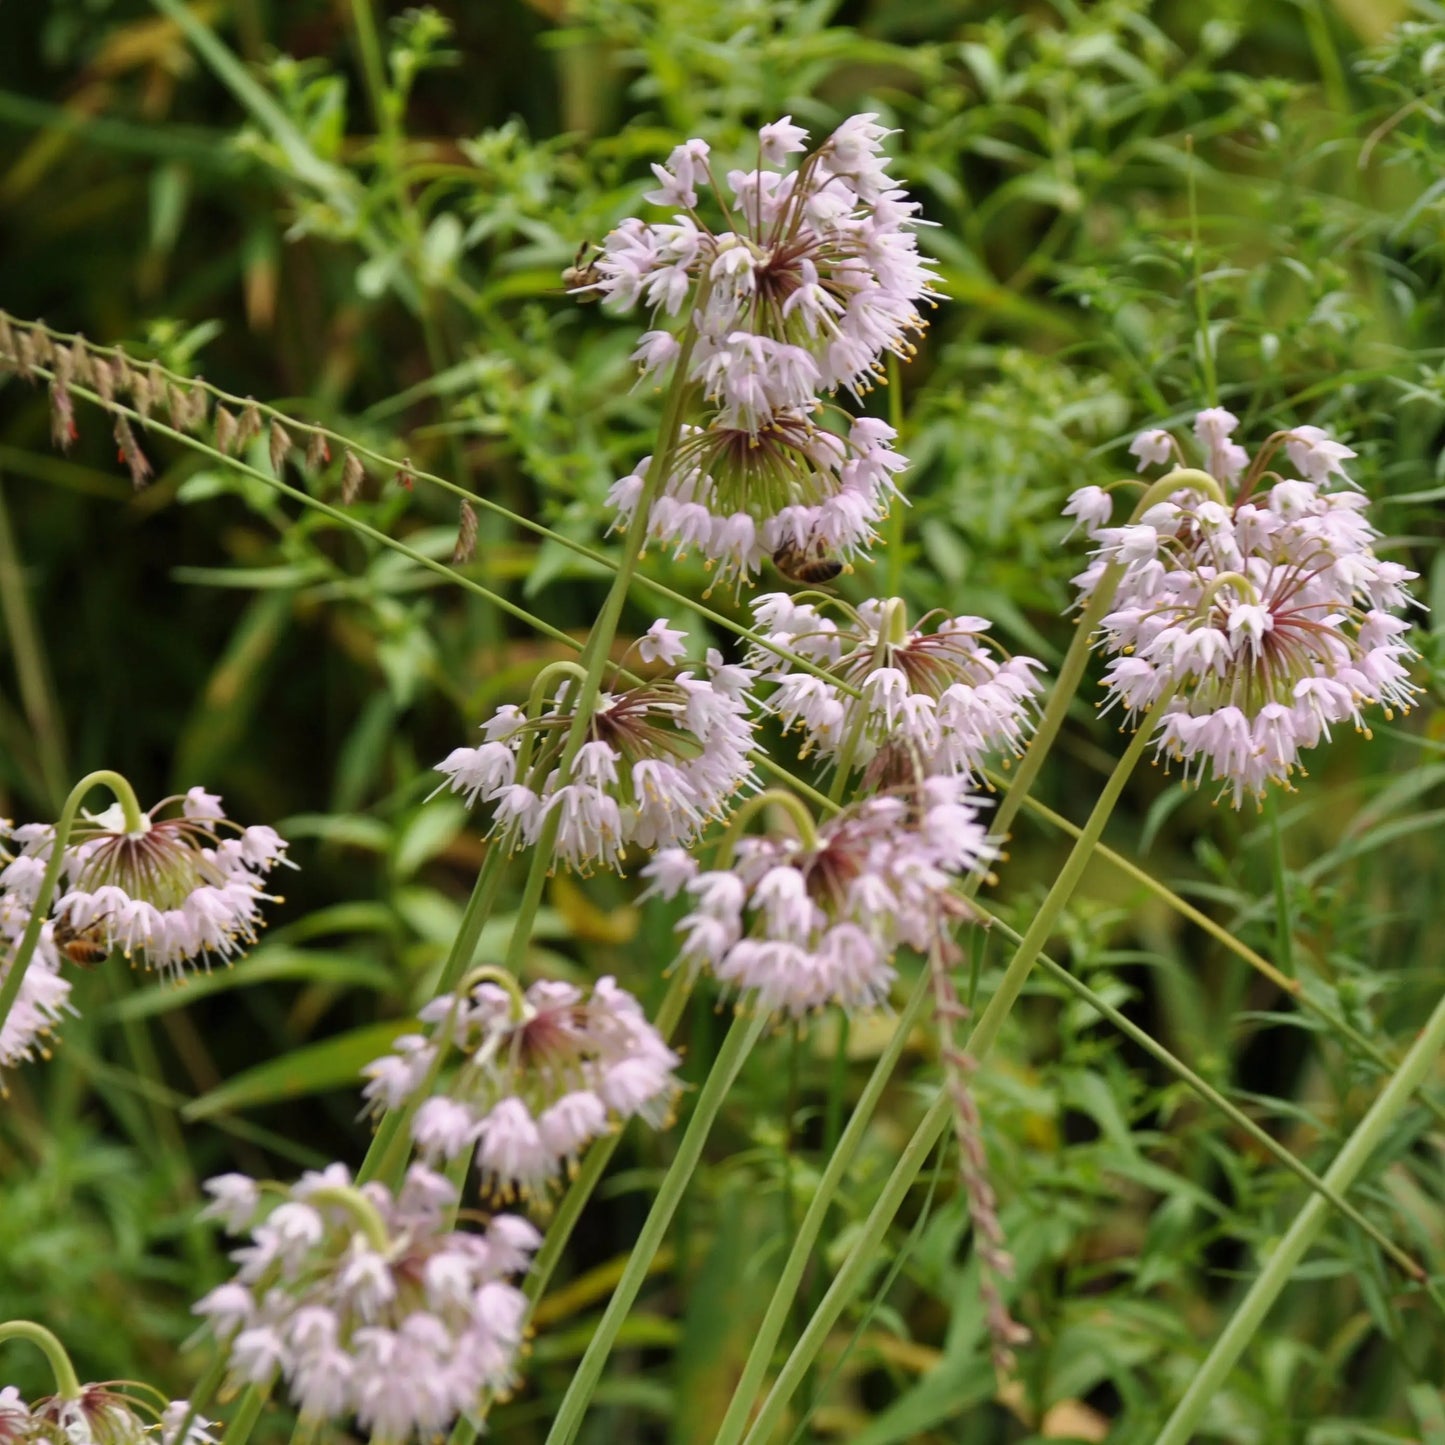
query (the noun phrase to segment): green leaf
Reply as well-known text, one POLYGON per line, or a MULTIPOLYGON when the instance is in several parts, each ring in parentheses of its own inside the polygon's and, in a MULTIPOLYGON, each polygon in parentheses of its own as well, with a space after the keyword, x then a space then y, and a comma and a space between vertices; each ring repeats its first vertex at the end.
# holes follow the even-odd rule
POLYGON ((416 1028, 414 1019, 404 1019, 365 1026, 320 1042, 294 1049, 281 1057, 267 1061, 241 1073, 184 1106, 180 1115, 190 1122, 215 1115, 359 1084, 361 1068, 389 1051, 397 1037, 416 1028))

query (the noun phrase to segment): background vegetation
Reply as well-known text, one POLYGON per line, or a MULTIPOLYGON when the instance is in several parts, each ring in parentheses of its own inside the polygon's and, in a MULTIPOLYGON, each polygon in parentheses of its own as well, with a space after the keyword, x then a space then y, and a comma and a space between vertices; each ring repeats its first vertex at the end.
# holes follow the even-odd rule
MULTIPOLYGON (((1058 516, 1068 490, 1127 473, 1133 431, 1187 420, 1216 387, 1252 445, 1278 426, 1311 421, 1350 441, 1391 553, 1420 571, 1424 700, 1410 719, 1335 740, 1299 793, 1239 816, 1147 769, 1133 781, 1109 837, 1395 1056, 1441 993, 1441 522, 1445 483, 1445 9, 1401 0, 904 4, 785 0, 456 0, 424 12, 343 0, 56 1, 5 8, 0 56, 0 306, 272 402, 601 546, 605 488, 651 446, 657 398, 631 386, 635 326, 563 297, 560 271, 640 202, 649 162, 693 134, 728 152, 759 122, 787 112, 819 134, 857 109, 885 116, 948 289, 920 358, 876 404, 902 417, 909 501, 891 546, 841 586, 994 617, 1008 645, 1057 661, 1079 546, 1058 516)), ((560 648, 418 567, 176 446, 146 441, 157 479, 134 495, 102 417, 81 407, 74 450, 52 449, 44 391, 0 380, 0 814, 45 819, 86 768, 121 768, 148 798, 204 782, 239 819, 277 824, 301 865, 263 945, 244 965, 173 991, 108 970, 86 976, 56 1059, 14 1076, 0 1116, 0 1314, 41 1318, 68 1341, 84 1379, 143 1377, 183 1394, 197 1372, 188 1305, 224 1271, 214 1238, 193 1224, 197 1180, 230 1167, 273 1176, 364 1150, 355 1079, 427 993, 483 850, 477 830, 428 770, 560 648)), ((1150 1438, 1304 1188, 1113 1028, 1042 980, 975 1082, 1018 1274, 1013 1307, 1036 1337, 1011 1381, 994 1379, 950 1160, 922 1180, 863 1308, 843 1321, 794 1438, 863 1441, 1150 1438)), ((832 1021, 766 1040, 751 1060, 583 1434, 591 1440, 710 1440, 817 1169, 829 1078, 857 1087, 889 1027, 883 1018, 842 1040, 832 1021)), ((1052 953, 1319 1169, 1378 1092, 1379 1068, 1205 934, 1103 863, 1094 865, 1052 953)), ((1214 1405, 1213 1438, 1232 1441, 1445 1440, 1445 1318, 1367 1239, 1337 1221, 1214 1405)), ((527 1389, 491 1423, 499 1440, 539 1441, 634 1235, 672 1140, 629 1135, 540 1315, 527 1389)), ((672 952, 665 910, 635 907, 632 879, 554 880, 530 968, 580 978, 610 972, 654 1002, 672 952)), ((1445 1271, 1440 1123, 1422 1107, 1407 1114, 1354 1197, 1432 1275, 1445 1271)), ((606 587, 601 568, 484 516, 472 575, 581 637, 606 587)), ((921 1032, 891 1091, 810 1287, 815 1297, 939 1081, 933 1038, 921 1032)), ((354 515, 437 558, 452 552, 455 499, 372 470, 354 515)), ((1080 821, 1118 751, 1111 725, 1081 704, 1037 796, 1080 821)), ((1027 919, 1066 841, 1025 814, 997 898, 1007 917, 1027 919)), ((725 1023, 700 996, 684 1026, 689 1077, 702 1078, 725 1023)), ((706 574, 654 554, 648 573, 696 597, 706 574)), ((979 939, 968 984, 986 993, 1000 942, 979 939)), ((298 485, 335 495, 341 458, 298 485)))

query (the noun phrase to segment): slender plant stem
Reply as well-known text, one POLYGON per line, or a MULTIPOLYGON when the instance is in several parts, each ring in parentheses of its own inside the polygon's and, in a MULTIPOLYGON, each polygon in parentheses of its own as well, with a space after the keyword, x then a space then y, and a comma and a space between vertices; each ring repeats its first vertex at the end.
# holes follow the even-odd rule
MULTIPOLYGON (((1371 1239, 1413 1282, 1424 1283, 1428 1277, 1423 1267, 1277 1140, 1184 1062, 1048 955, 1039 955, 1038 966, 1176 1076, 1186 1086, 1305 1183, 1371 1239)), ((1016 941, 1022 936, 994 915, 991 926, 1016 941)))
POLYGON ((81 1394, 80 1383, 65 1348, 53 1332, 41 1325, 27 1320, 14 1320, 0 1325, 0 1346, 11 1340, 23 1340, 36 1346, 47 1356, 55 1382, 57 1395, 66 1400, 76 1400, 81 1394))
POLYGON ((50 910, 55 890, 64 862, 66 849, 77 812, 86 795, 96 786, 107 786, 121 805, 126 832, 138 832, 142 824, 142 815, 132 787, 121 774, 103 769, 86 774, 72 789, 64 803, 50 845, 50 854, 23 933, 0 986, 0 1026, 2 1030, 17 997, 50 910))
POLYGON ((225 1429, 225 1445, 246 1445, 250 1435, 270 1395, 274 1379, 263 1386, 248 1385, 243 1392, 236 1413, 225 1429))
MULTIPOLYGON (((1156 1445, 1185 1445, 1200 1423, 1206 1409, 1262 1325, 1266 1315, 1290 1280, 1328 1218, 1329 1201, 1316 1194, 1305 1203, 1213 1346, 1156 1440, 1156 1445)), ((1445 1001, 1443 997, 1398 1069, 1338 1153, 1322 1181, 1338 1194, 1346 1192, 1409 1104, 1414 1091, 1431 1070, 1445 1043, 1445 1001)))
POLYGON ((714 1445, 736 1445, 747 1426, 749 1412, 765 1375, 774 1350, 786 1326, 807 1265, 831 1207, 886 1086, 906 1046, 909 1037, 930 998, 930 977, 925 969, 900 1014, 891 1039, 874 1068, 827 1163, 787 1255, 764 1316, 759 1325, 733 1395, 714 1440, 714 1445))
POLYGON ((1129 745, 1104 786, 1094 808, 1057 877, 1030 924, 989 1003, 973 1029, 966 1052, 976 1056, 988 1050, 1021 991, 1031 967, 1049 937, 1094 852, 1095 847, 1130 775, 1152 736, 1154 722, 1167 701, 1164 697, 1139 723, 1129 745))
POLYGON ((1027 797, 1073 701, 1088 661, 1092 634, 1108 611, 1124 570, 1120 564, 1111 564, 1097 585, 1077 624, 1038 726, 1027 750, 1010 777, 1009 785, 992 820, 992 830, 1001 837, 1005 836, 1014 818, 1027 797))
MULTIPOLYGON (((504 850, 494 844, 488 849, 449 951, 438 986, 437 997, 455 989, 471 964, 481 933, 495 900, 505 866, 504 850)), ((407 1129, 421 1098, 419 1094, 403 1108, 388 1110, 382 1119, 357 1175, 358 1185, 379 1177, 394 1188, 399 1181, 410 1147, 407 1129)))
MULTIPOLYGON (((583 1211, 620 1142, 622 1133, 620 1129, 594 1142, 554 1213, 547 1221, 542 1243, 523 1282, 523 1290, 528 1302, 528 1320, 543 1296, 583 1211)), ((665 1040, 669 1041, 690 996, 692 981, 688 971, 680 969, 675 972, 653 1024, 665 1040)), ((461 1417, 449 1436, 449 1445, 470 1445, 478 1438, 493 1401, 487 1400, 475 1418, 461 1417)))
POLYGON ((619 1331, 645 1279, 685 1189, 697 1167, 708 1132, 748 1053, 769 1024, 769 1014, 760 1011, 755 1017, 736 1016, 705 1081, 675 1157, 661 1183, 623 1273, 564 1396, 547 1439, 547 1445, 569 1445, 574 1440, 619 1331))
MULTIPOLYGON (((1388 1075, 1398 1068, 1398 1061, 1342 1017, 1333 1013, 1302 987, 1298 979, 1287 976, 1256 951, 1144 869, 1101 842, 1096 845, 1096 856, 1149 890, 1167 906, 1205 932, 1297 1001, 1298 1005, 1315 1016, 1388 1075)), ((1081 831, 1077 825, 1031 797, 1023 805, 1045 821, 1077 839, 1081 831)), ((1438 1121, 1445 1124, 1445 1105, 1421 1088, 1419 1099, 1438 1121)))

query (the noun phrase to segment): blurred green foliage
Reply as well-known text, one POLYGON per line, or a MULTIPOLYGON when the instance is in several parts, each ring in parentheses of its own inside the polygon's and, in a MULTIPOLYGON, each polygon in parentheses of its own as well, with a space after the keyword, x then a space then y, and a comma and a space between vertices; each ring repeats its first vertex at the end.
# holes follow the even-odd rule
MULTIPOLYGON (((1445 8, 1420 0, 825 3, 821 0, 457 0, 433 9, 243 0, 153 9, 135 0, 56 0, 6 11, 0 59, 0 305, 281 405, 600 546, 605 488, 650 448, 658 402, 631 385, 634 327, 562 296, 561 269, 640 203, 650 161, 690 134, 741 157, 750 127, 786 112, 820 132, 856 109, 886 117, 948 291, 920 357, 875 402, 902 418, 909 502, 892 545, 843 584, 850 596, 900 588, 913 606, 991 615, 1009 644, 1057 660, 1077 546, 1058 515, 1068 490, 1127 473, 1133 431, 1178 422, 1216 397, 1244 417, 1243 438, 1310 421, 1350 441, 1391 551, 1420 571, 1423 706, 1364 739, 1339 738, 1300 793, 1238 818, 1147 774, 1134 781, 1109 836, 1271 958, 1379 1046, 1398 1051, 1440 990, 1441 527, 1445 482, 1445 8)), ((147 443, 158 478, 132 497, 102 419, 81 409, 74 451, 52 450, 43 393, 0 382, 0 813, 44 818, 83 769, 120 767, 147 797, 204 782, 242 819, 277 823, 302 867, 264 945, 239 968, 170 992, 144 980, 87 978, 55 1060, 15 1077, 0 1120, 0 1303, 60 1330, 87 1378, 145 1377, 179 1394, 194 1376, 188 1303, 221 1274, 215 1242, 191 1224, 197 1179, 230 1166, 268 1174, 363 1151, 354 1076, 427 995, 482 852, 475 824, 432 790, 430 768, 499 702, 517 699, 558 647, 345 528, 179 448, 147 443)), ((1017 1269, 1013 1306, 1037 1337, 1002 1387, 990 1370, 964 1210, 946 1160, 921 1184, 870 1302, 830 1349, 801 1438, 888 1441, 1149 1438, 1267 1246, 1300 1204, 1301 1186, 1057 987, 1041 981, 976 1084, 1017 1269)), ((821 1168, 822 1104, 841 1040, 828 1021, 766 1042, 747 1070, 585 1432, 587 1440, 708 1440, 745 1354, 779 1254, 821 1168)), ((1052 952, 1319 1168, 1369 1103, 1379 1074, 1217 945, 1098 863, 1052 952)), ((1445 1320, 1365 1242, 1337 1223, 1213 1409, 1210 1437, 1235 1442, 1440 1439, 1445 1320)), ((493 1417, 499 1439, 540 1440, 671 1144, 630 1134, 541 1316, 527 1390, 493 1417)), ((654 1004, 671 950, 666 910, 633 908, 631 881, 555 882, 529 965, 558 975, 612 972, 654 1004)), ((577 637, 595 615, 606 580, 598 566, 484 515, 474 576, 577 637)), ((1439 1131, 1415 1110, 1373 1168, 1358 1202, 1433 1274, 1445 1271, 1439 1131)), ((938 1083, 932 1040, 920 1033, 890 1094, 810 1287, 814 1299, 938 1083)), ((455 503, 371 476, 354 515, 433 558, 451 553, 455 503)), ((1117 748, 1083 703, 1040 788, 1046 802, 1081 819, 1117 748)), ((1025 917, 1061 858, 1062 839, 1024 818, 1003 875, 1002 906, 1025 917)), ((689 1077, 702 1078, 723 1026, 701 998, 685 1024, 689 1077)), ((650 574, 698 596, 702 569, 653 555, 650 574)), ((881 1022, 849 1036, 850 1086, 880 1047, 881 1022)), ((1003 946, 983 936, 972 981, 984 997, 1003 946)))

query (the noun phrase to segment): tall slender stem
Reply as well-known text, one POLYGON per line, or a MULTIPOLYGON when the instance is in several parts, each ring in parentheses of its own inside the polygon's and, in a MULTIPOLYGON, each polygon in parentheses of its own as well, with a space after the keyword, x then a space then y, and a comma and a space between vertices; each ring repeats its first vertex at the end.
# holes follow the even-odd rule
POLYGON ((769 1023, 769 1014, 760 1011, 754 1018, 737 1015, 719 1051, 701 1091, 677 1153, 662 1182, 618 1284, 574 1374, 547 1438, 547 1445, 569 1445, 574 1440, 622 1324, 644 1282, 683 1193, 697 1166, 707 1135, 748 1053, 769 1023))
MULTIPOLYGON (((1291 1278, 1328 1218, 1329 1202, 1316 1193, 1305 1203, 1214 1345, 1157 1438, 1154 1445, 1186 1445, 1207 1408, 1291 1278)), ((1323 1183, 1338 1194, 1347 1191, 1410 1101, 1410 1096, 1430 1071, 1445 1044, 1445 1001, 1443 997, 1398 1069, 1348 1139, 1323 1177, 1323 1183)))
POLYGON ((748 1417, 776 1345, 787 1323, 807 1265, 831 1207, 889 1079, 930 996, 931 980, 925 969, 900 1014, 888 1046, 880 1056, 831 1155, 790 1248, 763 1319, 759 1325, 729 1406, 715 1436, 714 1445, 736 1445, 748 1425, 748 1417))
MULTIPOLYGON (((940 1092, 920 1123, 835 1278, 779 1374, 745 1440, 750 1445, 766 1440, 773 1425, 813 1361, 835 1319, 847 1305, 905 1196, 952 1117, 952 1105, 946 1092, 940 1092)), ((1090 858, 1109 817, 1152 732, 1152 721, 1167 702, 1166 696, 1140 722, 1131 743, 1105 785, 1089 819, 1019 945, 991 1001, 969 1035, 963 1052, 976 1062, 989 1050, 1090 858)), ((739 1407, 745 1419, 750 1398, 739 1407)), ((733 1399, 737 1407, 742 1390, 733 1399)))

